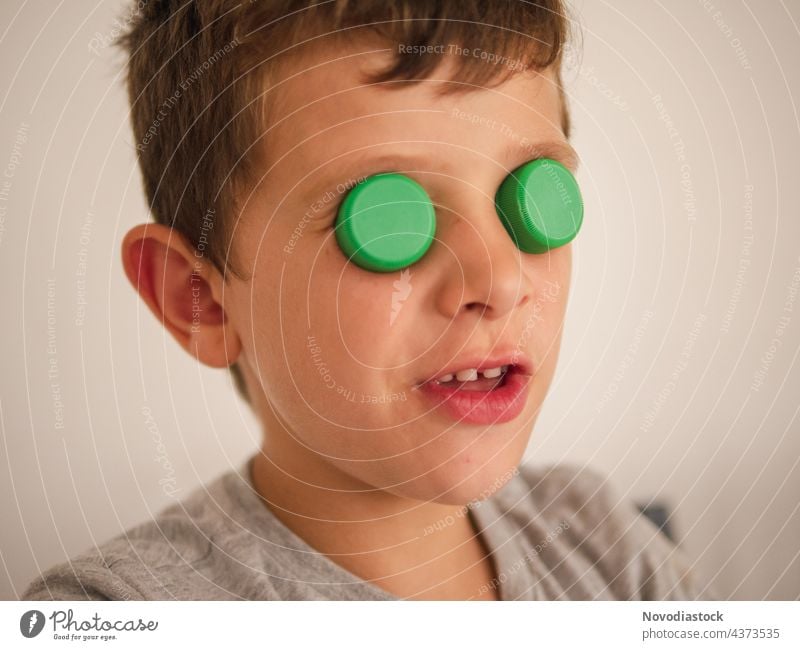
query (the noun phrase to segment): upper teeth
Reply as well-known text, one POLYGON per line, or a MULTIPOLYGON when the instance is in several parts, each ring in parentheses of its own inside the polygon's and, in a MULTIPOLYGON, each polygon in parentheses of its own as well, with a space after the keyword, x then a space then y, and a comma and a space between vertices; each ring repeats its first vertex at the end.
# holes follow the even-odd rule
POLYGON ((442 376, 437 379, 438 382, 447 382, 452 381, 454 377, 459 381, 474 381, 478 379, 480 374, 481 375, 486 378, 495 378, 506 372, 510 366, 506 365, 503 365, 499 367, 486 369, 479 371, 474 368, 466 369, 459 371, 454 374, 447 374, 442 376))

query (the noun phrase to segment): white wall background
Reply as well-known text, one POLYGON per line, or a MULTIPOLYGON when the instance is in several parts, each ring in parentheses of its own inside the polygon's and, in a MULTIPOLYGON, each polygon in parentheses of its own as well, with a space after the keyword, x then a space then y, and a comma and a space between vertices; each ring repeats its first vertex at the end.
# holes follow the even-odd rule
MULTIPOLYGON (((800 340, 800 224, 797 201, 800 182, 800 72, 800 5, 718 0, 664 2, 586 0, 572 4, 582 26, 583 44, 569 54, 566 73, 588 216, 575 246, 575 277, 559 370, 532 441, 530 462, 584 461, 607 473, 621 493, 636 500, 657 496, 676 510, 672 523, 683 546, 721 597, 735 599, 794 599, 800 597, 800 372, 796 369, 800 340)), ((234 393, 226 373, 197 367, 165 334, 127 284, 119 262, 119 243, 126 228, 147 218, 130 132, 118 54, 103 46, 125 9, 121 2, 74 3, 4 1, 0 43, 0 323, 0 517, 0 598, 14 599, 36 573, 139 522, 246 457, 260 442, 257 423, 234 393)))

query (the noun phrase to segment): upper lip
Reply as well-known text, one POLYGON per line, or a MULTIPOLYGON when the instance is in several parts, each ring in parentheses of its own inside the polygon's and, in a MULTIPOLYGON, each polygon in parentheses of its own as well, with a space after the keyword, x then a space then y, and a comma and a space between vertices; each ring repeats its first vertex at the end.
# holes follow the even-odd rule
POLYGON ((476 353, 466 354, 448 362, 438 370, 433 372, 419 383, 425 384, 448 374, 454 374, 462 370, 475 368, 479 371, 500 367, 505 365, 514 366, 514 371, 520 374, 532 375, 534 369, 532 361, 525 353, 516 350, 489 355, 476 353))

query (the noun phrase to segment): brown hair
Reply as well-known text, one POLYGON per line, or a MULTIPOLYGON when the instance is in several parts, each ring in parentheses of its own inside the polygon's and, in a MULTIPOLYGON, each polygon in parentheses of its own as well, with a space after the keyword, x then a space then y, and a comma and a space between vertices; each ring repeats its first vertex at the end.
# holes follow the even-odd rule
MULTIPOLYGON (((463 85, 446 83, 447 92, 457 92, 502 81, 519 69, 542 70, 554 64, 561 96, 562 131, 569 138, 571 121, 561 85, 560 64, 570 29, 562 0, 322 0, 135 0, 125 17, 126 29, 116 43, 127 55, 126 78, 136 147, 145 193, 155 221, 175 228, 221 271, 243 277, 229 251, 232 231, 239 208, 237 200, 260 168, 258 141, 265 136, 270 103, 268 74, 297 51, 299 44, 321 36, 349 40, 361 29, 395 46, 392 64, 364 81, 369 84, 398 79, 412 82, 427 78, 441 60, 441 53, 426 53, 426 45, 453 44, 488 56, 458 56, 455 76, 463 85)), ((247 399, 242 373, 234 363, 231 368, 239 392, 247 399)))

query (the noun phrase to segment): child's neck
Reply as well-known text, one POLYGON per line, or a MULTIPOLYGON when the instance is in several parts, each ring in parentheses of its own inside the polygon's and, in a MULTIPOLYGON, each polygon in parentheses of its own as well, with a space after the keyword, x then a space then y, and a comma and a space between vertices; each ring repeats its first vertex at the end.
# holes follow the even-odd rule
POLYGON ((374 489, 348 475, 294 441, 278 434, 266 436, 263 451, 255 457, 252 468, 254 485, 276 517, 309 545, 352 573, 401 598, 420 599, 472 599, 496 597, 493 566, 464 506, 419 501, 374 489))

